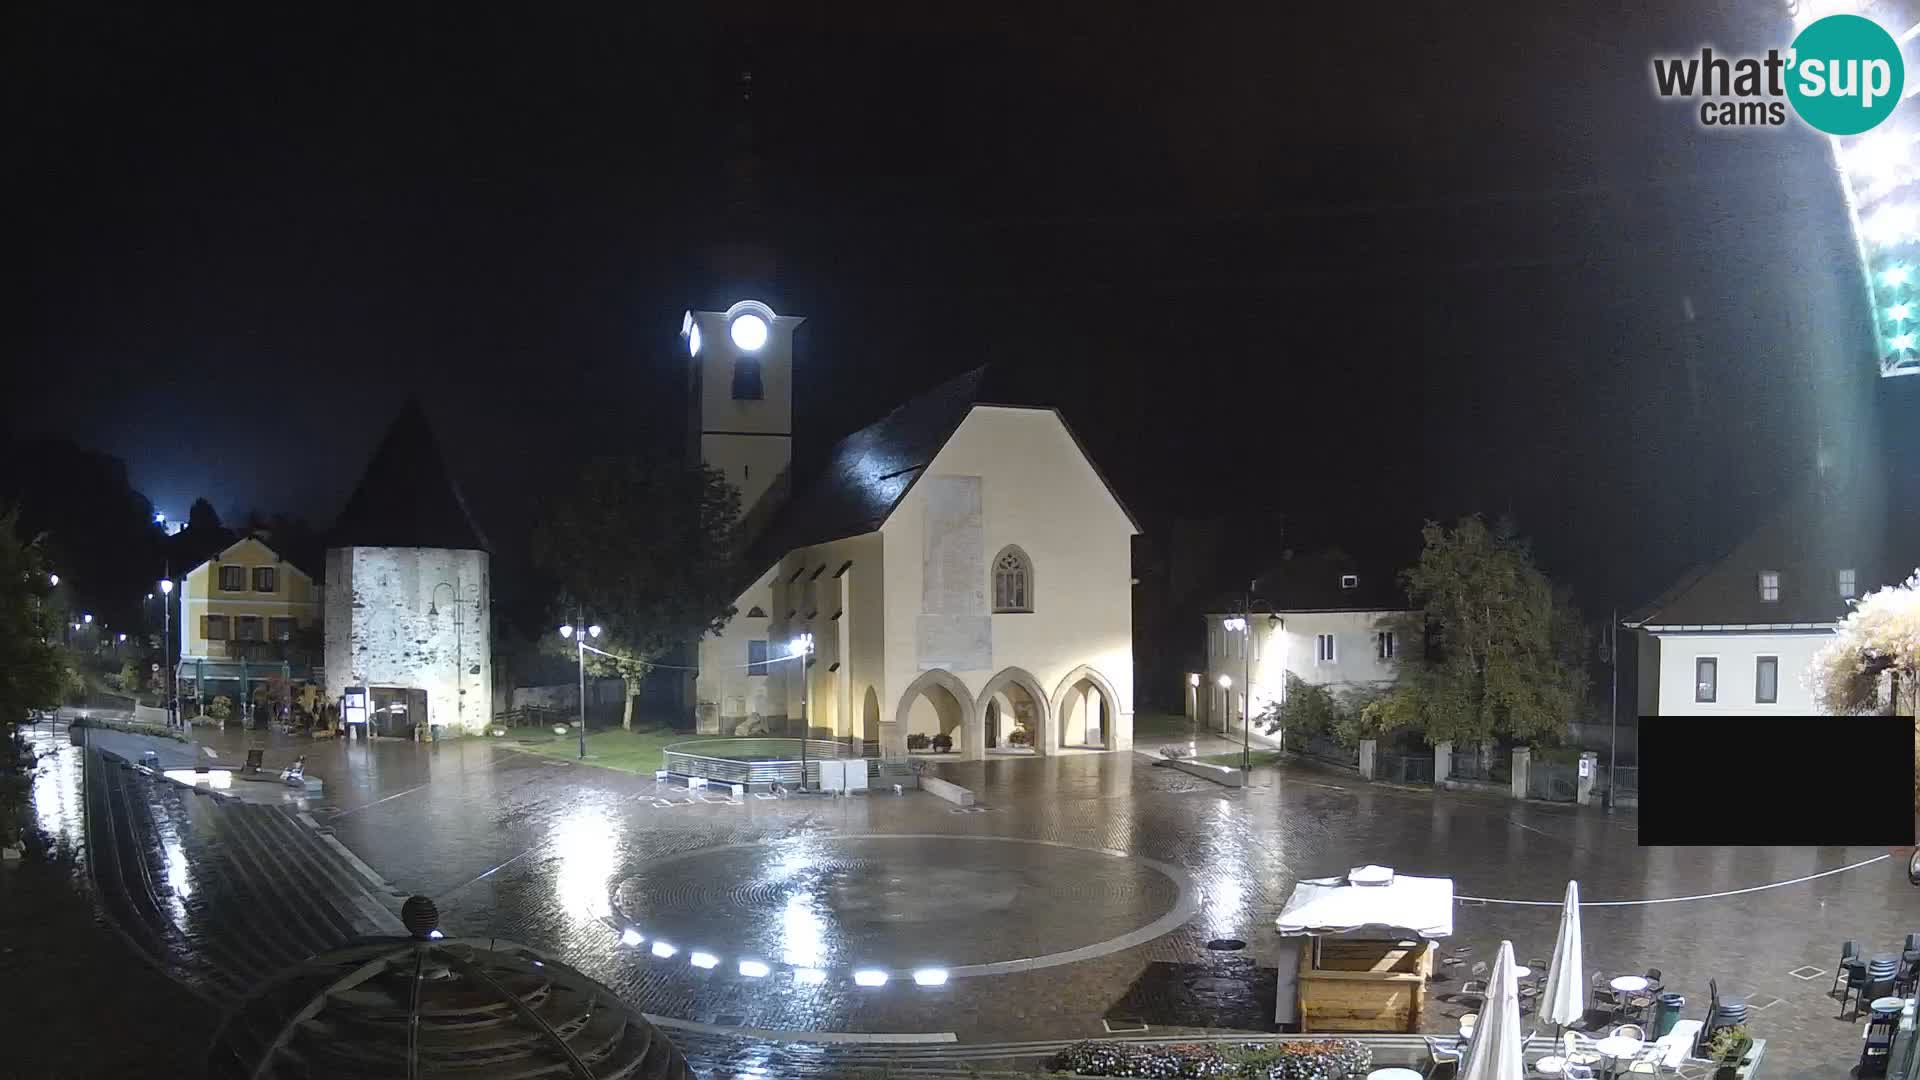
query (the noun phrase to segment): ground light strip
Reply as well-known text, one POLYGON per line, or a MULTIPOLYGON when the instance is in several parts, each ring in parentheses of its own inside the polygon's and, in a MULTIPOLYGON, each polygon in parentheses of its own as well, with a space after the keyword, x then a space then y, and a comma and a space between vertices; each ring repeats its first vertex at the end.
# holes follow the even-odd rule
MULTIPOLYGON (((1857 863, 1788 880, 1740 889, 1686 896, 1637 900, 1603 901, 1581 901, 1579 907, 1641 906, 1714 899, 1757 892, 1797 884, 1863 867, 1891 858, 1884 854, 1857 863)), ((1527 906, 1562 907, 1564 900, 1522 900, 1455 895, 1456 901, 1527 906)))

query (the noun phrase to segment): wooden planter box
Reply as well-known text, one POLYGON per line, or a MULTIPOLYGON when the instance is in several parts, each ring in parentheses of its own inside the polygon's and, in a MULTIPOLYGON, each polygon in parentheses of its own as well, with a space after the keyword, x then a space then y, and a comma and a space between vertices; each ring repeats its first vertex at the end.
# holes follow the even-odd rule
POLYGON ((1418 940, 1389 940, 1341 937, 1314 937, 1301 940, 1296 984, 1299 1024, 1301 1033, 1418 1033, 1433 962, 1433 942, 1418 940))

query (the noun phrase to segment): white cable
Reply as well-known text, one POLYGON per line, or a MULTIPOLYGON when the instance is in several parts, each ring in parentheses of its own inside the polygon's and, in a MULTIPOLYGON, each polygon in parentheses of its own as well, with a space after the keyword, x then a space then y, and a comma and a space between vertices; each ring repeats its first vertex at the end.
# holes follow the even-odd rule
POLYGON ((799 659, 810 654, 804 653, 791 653, 783 656, 771 657, 762 662, 737 665, 717 665, 706 667, 673 665, 647 662, 605 651, 581 642, 581 646, 587 651, 618 660, 644 665, 651 669, 677 670, 682 671, 721 670, 737 668, 750 668, 763 667, 769 664, 799 659))
MULTIPOLYGON (((1756 892, 1800 883, 1862 867, 1888 859, 1890 855, 1883 854, 1854 864, 1784 881, 1746 888, 1707 894, 1643 900, 1601 901, 1582 901, 1579 907, 1635 906, 1684 902, 1719 898, 1756 892)), ((1483 903, 1529 906, 1560 907, 1564 901, 1531 901, 1456 895, 1455 899, 1483 903)))

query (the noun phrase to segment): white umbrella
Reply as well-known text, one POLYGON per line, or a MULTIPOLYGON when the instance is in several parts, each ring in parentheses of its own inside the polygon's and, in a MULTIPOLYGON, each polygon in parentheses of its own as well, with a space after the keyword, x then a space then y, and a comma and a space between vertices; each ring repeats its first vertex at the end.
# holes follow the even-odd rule
POLYGON ((1564 1027, 1583 1017, 1585 1012, 1585 991, 1582 955, 1583 949, 1577 880, 1568 882, 1552 958, 1538 1008, 1540 1017, 1560 1027, 1564 1027))
POLYGON ((1525 1034, 1522 1029, 1513 948, 1510 941, 1502 941, 1490 977, 1485 1004, 1474 1028, 1463 1064, 1458 1074, 1459 1080, 1525 1080, 1524 1051, 1525 1034))

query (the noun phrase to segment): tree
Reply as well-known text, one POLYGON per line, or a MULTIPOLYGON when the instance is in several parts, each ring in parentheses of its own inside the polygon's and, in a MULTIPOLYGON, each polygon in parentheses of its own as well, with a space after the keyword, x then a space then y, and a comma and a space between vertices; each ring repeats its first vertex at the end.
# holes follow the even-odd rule
MULTIPOLYGON (((719 631, 735 612, 731 605, 741 583, 735 579, 740 495, 716 469, 621 457, 593 459, 584 465, 576 481, 553 499, 533 537, 536 568, 556 583, 553 619, 568 623, 582 617, 605 628, 601 639, 587 655, 589 670, 627 681, 623 725, 630 729, 640 681, 664 653, 702 634, 719 631)), ((573 655, 573 645, 549 634, 544 641, 573 655)))
MULTIPOLYGON (((1916 737, 1920 740, 1920 569, 1902 585, 1881 589, 1860 598, 1837 630, 1832 641, 1815 654, 1807 679, 1816 704, 1828 713, 1847 715, 1890 712, 1916 717, 1916 737)), ((1916 741, 1916 798, 1920 800, 1920 741, 1916 741)))
POLYGON ((200 496, 191 504, 186 528, 211 534, 224 531, 222 522, 217 511, 208 499, 200 496))
POLYGON ((1395 687, 1364 709, 1365 726, 1374 733, 1406 727, 1420 731, 1428 741, 1483 742, 1500 735, 1526 742, 1562 729, 1587 691, 1584 630, 1571 604, 1533 563, 1526 545, 1506 526, 1490 530, 1478 516, 1465 518, 1451 531, 1431 521, 1423 528, 1424 548, 1418 563, 1404 574, 1411 599, 1423 613, 1409 641, 1426 640, 1426 650, 1410 649, 1400 663, 1395 687))
POLYGON ((18 535, 19 511, 11 509, 0 515, 0 848, 18 843, 25 819, 31 759, 16 727, 33 710, 58 706, 69 679, 58 648, 52 644, 53 628, 41 603, 49 589, 48 572, 35 542, 22 542, 18 535))

